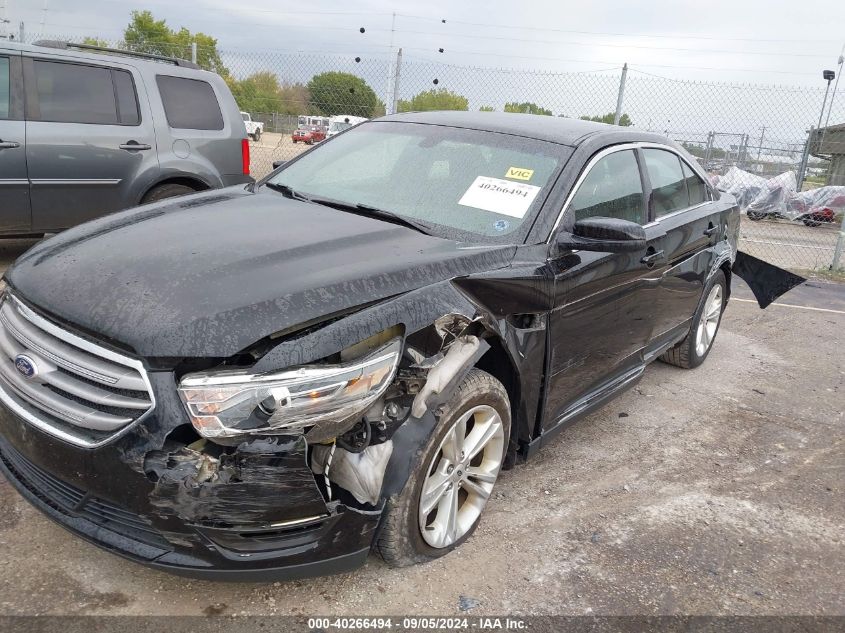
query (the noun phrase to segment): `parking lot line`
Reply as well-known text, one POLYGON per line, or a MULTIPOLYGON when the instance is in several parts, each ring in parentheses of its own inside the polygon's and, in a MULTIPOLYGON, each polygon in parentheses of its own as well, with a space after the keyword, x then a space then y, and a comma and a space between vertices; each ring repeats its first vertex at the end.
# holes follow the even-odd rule
MULTIPOLYGON (((781 307, 801 309, 815 311, 838 314, 845 314, 845 311, 841 310, 822 308, 781 303, 774 302, 769 305, 781 307)), ((731 301, 744 302, 757 304, 756 300, 736 298, 732 298, 731 301)))

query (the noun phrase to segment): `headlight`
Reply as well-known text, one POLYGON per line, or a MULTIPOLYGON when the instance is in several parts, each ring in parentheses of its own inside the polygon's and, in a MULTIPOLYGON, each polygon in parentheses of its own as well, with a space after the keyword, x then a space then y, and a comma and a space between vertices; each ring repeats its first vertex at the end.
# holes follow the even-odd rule
POLYGON ((401 355, 401 338, 393 338, 388 343, 363 357, 342 364, 305 366, 268 374, 250 374, 242 371, 187 374, 180 383, 179 393, 187 409, 193 425, 199 434, 207 438, 221 438, 255 434, 299 433, 311 425, 342 422, 364 413, 384 392, 392 380, 401 355))

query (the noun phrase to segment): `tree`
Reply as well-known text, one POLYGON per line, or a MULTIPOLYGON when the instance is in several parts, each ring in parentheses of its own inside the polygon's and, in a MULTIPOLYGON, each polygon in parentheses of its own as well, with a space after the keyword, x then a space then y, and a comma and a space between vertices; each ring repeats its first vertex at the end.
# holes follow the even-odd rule
POLYGON ((332 116, 342 114, 372 118, 383 106, 372 88, 361 78, 349 73, 339 72, 325 72, 314 76, 309 82, 307 88, 310 94, 312 104, 319 113, 325 116, 332 116))
POLYGON ((495 111, 495 108, 491 106, 481 106, 479 109, 480 112, 491 112, 495 111))
POLYGON ((96 46, 103 48, 113 48, 108 41, 99 38, 91 37, 84 37, 82 43, 86 45, 96 46))
POLYGON ((280 84, 277 76, 269 71, 260 71, 240 81, 229 77, 227 82, 240 109, 249 112, 272 112, 295 115, 307 113, 309 109, 309 95, 306 86, 298 83, 290 84, 280 84))
MULTIPOLYGON (((601 116, 594 116, 584 115, 580 117, 581 120, 585 120, 603 123, 613 124, 615 113, 612 112, 601 116)), ((631 126, 633 124, 629 116, 625 113, 623 113, 620 118, 619 123, 620 126, 631 126)))
POLYGON ((197 63, 203 68, 217 73, 224 77, 228 76, 229 72, 223 64, 217 48, 217 39, 200 32, 194 33, 183 27, 176 31, 169 28, 164 20, 156 20, 150 11, 131 11, 131 20, 124 32, 124 39, 126 48, 133 51, 191 59, 191 43, 197 42, 197 63))
POLYGON ((463 96, 446 89, 434 89, 426 91, 420 92, 409 100, 400 100, 398 107, 399 112, 418 111, 449 110, 459 110, 464 111, 468 110, 468 99, 463 96))
POLYGON ((513 102, 507 102, 504 107, 504 112, 523 113, 552 116, 552 111, 542 107, 534 103, 528 102, 519 103, 513 102))

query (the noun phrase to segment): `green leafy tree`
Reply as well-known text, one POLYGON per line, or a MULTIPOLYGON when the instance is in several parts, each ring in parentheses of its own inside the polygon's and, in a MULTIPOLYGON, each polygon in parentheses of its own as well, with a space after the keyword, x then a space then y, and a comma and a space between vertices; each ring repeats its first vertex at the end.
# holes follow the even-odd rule
POLYGON ((517 102, 507 102, 504 107, 505 112, 534 114, 550 116, 552 115, 552 111, 531 102, 515 103, 517 102))
POLYGON ((91 37, 84 37, 82 43, 86 45, 108 48, 113 48, 113 46, 107 41, 99 38, 91 37))
POLYGON ((485 112, 491 112, 495 111, 495 108, 491 106, 481 106, 478 111, 485 112))
POLYGON ((464 111, 468 110, 468 98, 446 89, 433 89, 428 91, 420 92, 409 100, 400 100, 398 107, 399 112, 418 111, 451 110, 459 110, 464 111))
MULTIPOLYGON (((615 113, 613 112, 607 114, 598 116, 594 116, 584 115, 579 118, 583 120, 593 121, 602 123, 613 124, 615 113)), ((634 125, 627 113, 623 113, 620 118, 619 123, 620 126, 629 126, 634 125)))
POLYGON ((228 69, 224 66, 217 48, 217 39, 200 32, 193 33, 183 26, 178 31, 170 29, 165 20, 156 20, 151 11, 132 11, 130 22, 123 33, 126 49, 147 53, 191 59, 191 43, 197 42, 197 63, 203 68, 217 73, 224 77, 229 75, 228 69))
POLYGON ((302 84, 280 84, 278 76, 269 71, 261 71, 242 80, 226 79, 231 91, 241 110, 249 112, 271 112, 294 115, 309 113, 309 97, 307 88, 302 84))
POLYGON ((309 82, 307 88, 311 98, 311 103, 318 113, 327 116, 346 114, 371 118, 377 115, 384 107, 371 87, 361 78, 349 73, 339 72, 325 72, 314 76, 309 82))

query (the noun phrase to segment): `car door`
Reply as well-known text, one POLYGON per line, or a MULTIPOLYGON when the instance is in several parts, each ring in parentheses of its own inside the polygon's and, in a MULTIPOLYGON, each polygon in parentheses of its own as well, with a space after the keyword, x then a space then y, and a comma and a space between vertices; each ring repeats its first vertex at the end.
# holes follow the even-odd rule
POLYGON ((654 247, 665 263, 659 288, 654 316, 651 348, 659 351, 667 343, 685 334, 699 301, 705 281, 714 261, 714 255, 710 247, 720 238, 721 232, 718 207, 711 202, 709 188, 691 166, 672 148, 656 146, 644 146, 640 149, 649 191, 649 224, 646 231, 655 234, 654 247))
MULTIPOLYGON (((548 371, 544 432, 572 417, 602 393, 638 376, 643 367, 642 350, 651 336, 653 315, 663 264, 659 258, 643 262, 646 251, 615 253, 579 251, 565 251, 554 256, 549 263, 554 279, 554 306, 550 316, 548 371)), ((605 149, 591 159, 569 197, 565 213, 571 214, 570 223, 588 217, 613 217, 645 224, 647 219, 645 189, 636 148, 625 145, 605 149)), ((654 252, 654 244, 648 243, 650 250, 654 252)))
POLYGON ((31 186, 32 227, 36 232, 62 229, 137 203, 138 180, 150 181, 158 169, 153 122, 146 99, 138 99, 140 77, 135 75, 130 67, 116 68, 72 61, 23 56, 24 79, 27 93, 26 154, 31 186))
POLYGON ((0 50, 0 233, 6 234, 26 232, 30 230, 30 199, 25 150, 26 143, 25 128, 23 113, 23 87, 21 75, 21 59, 19 54, 0 50))

